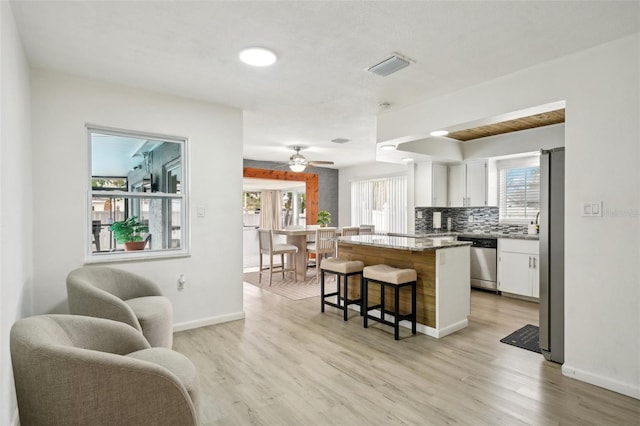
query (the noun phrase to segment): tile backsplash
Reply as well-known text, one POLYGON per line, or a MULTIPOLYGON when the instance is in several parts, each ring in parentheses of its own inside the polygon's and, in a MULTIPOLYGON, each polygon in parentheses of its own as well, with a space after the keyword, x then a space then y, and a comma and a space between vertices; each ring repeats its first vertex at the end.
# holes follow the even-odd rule
POLYGON ((527 225, 511 225, 499 224, 499 207, 461 207, 457 208, 445 207, 419 207, 415 209, 415 233, 425 233, 434 232, 433 223, 433 212, 441 212, 441 223, 442 227, 439 231, 447 231, 447 219, 451 218, 452 227, 449 231, 462 232, 500 232, 512 234, 521 234, 527 232, 527 225), (473 221, 468 220, 472 215, 473 221))

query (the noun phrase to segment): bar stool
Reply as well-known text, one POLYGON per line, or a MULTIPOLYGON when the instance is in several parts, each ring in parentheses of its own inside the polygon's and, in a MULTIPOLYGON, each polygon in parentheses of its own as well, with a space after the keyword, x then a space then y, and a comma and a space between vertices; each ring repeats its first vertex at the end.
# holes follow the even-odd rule
POLYGON ((362 289, 363 293, 364 317, 364 328, 368 328, 368 319, 387 325, 394 327, 394 336, 395 340, 399 340, 399 324, 401 320, 410 320, 412 324, 412 334, 416 334, 416 295, 417 273, 414 269, 401 269, 383 264, 364 267, 363 274, 364 279, 362 289), (400 300, 399 302, 400 290, 402 287, 411 287, 411 312, 407 314, 400 314, 400 300), (369 306, 368 293, 369 295, 368 287, 369 283, 375 283, 380 285, 380 304, 369 306), (387 287, 394 288, 394 308, 392 311, 385 309, 385 290, 387 287), (369 311, 380 308, 380 318, 370 315, 369 311), (394 318, 393 322, 385 320, 385 314, 393 314, 394 318))
POLYGON ((362 261, 337 258, 333 257, 323 259, 321 263, 321 312, 325 312, 325 305, 327 305, 343 310, 343 320, 348 321, 348 305, 352 304, 356 304, 360 306, 360 314, 363 315, 362 304, 362 288, 364 263, 362 261), (349 276, 360 275, 360 290, 358 299, 348 299, 348 288, 349 276), (335 274, 337 278, 337 292, 325 294, 325 273, 335 274), (344 277, 344 296, 342 305, 340 304, 341 296, 341 277, 344 277), (332 296, 337 296, 336 303, 324 299, 332 296))

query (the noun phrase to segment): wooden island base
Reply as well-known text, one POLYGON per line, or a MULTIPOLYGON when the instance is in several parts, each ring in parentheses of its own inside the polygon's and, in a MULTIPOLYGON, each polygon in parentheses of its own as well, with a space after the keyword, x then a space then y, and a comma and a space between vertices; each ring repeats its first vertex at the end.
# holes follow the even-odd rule
MULTIPOLYGON (((470 312, 469 246, 461 246, 419 251, 355 244, 340 240, 338 244, 339 257, 351 260, 362 260, 366 266, 380 264, 385 264, 399 268, 408 268, 415 269, 417 273, 417 288, 416 295, 418 331, 433 337, 440 338, 466 327, 468 323, 467 318, 470 312)), ((410 292, 401 292, 400 301, 401 312, 410 312, 410 292)), ((380 295, 378 286, 370 286, 369 291, 370 304, 379 303, 380 295)), ((390 288, 385 294, 385 302, 390 308, 394 302, 394 296, 390 288)), ((350 286, 350 298, 356 298, 359 292, 358 285, 350 286)), ((403 321, 403 327, 410 327, 409 321, 403 321)))

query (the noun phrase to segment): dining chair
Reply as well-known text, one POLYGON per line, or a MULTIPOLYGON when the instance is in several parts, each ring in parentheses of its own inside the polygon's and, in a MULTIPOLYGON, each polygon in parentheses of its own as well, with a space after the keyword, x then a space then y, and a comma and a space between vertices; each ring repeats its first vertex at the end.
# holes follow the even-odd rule
POLYGON ((367 235, 374 234, 375 232, 375 225, 371 225, 361 224, 359 228, 360 228, 359 234, 362 235, 367 235))
POLYGON ((350 236, 359 235, 360 233, 360 228, 358 227, 343 227, 342 229, 341 236, 350 236))
POLYGON ((322 227, 315 230, 315 241, 307 243, 307 248, 308 252, 316 254, 315 255, 316 279, 319 280, 321 260, 325 257, 331 257, 335 256, 336 240, 336 227, 322 227))
POLYGON ((263 271, 269 270, 269 286, 272 286, 272 277, 274 272, 281 273, 284 281, 285 276, 285 272, 294 272, 294 281, 297 281, 297 273, 296 256, 298 249, 295 245, 274 243, 273 237, 273 233, 271 229, 259 229, 259 249, 260 253, 259 270, 259 282, 260 284, 263 271), (291 261, 292 267, 287 268, 284 258, 285 254, 289 255, 291 261), (263 267, 263 255, 269 255, 269 267, 263 267), (280 265, 273 265, 273 257, 280 254, 280 265))

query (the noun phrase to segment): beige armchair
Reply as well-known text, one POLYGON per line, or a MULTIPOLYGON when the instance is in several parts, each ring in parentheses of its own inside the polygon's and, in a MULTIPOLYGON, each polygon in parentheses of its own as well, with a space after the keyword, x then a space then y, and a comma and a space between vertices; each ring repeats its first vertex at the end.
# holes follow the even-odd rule
POLYGON ((151 346, 171 348, 173 340, 172 308, 170 300, 163 296, 158 286, 153 282, 145 278, 127 271, 109 267, 87 266, 71 271, 67 278, 67 290, 70 313, 75 314, 110 319, 128 324, 143 333, 151 346))
POLYGON ((140 332, 123 323, 105 319, 74 315, 41 315, 16 321, 11 330, 10 347, 20 422, 21 426, 44 425, 86 426, 127 425, 198 425, 198 390, 196 369, 190 360, 182 354, 166 348, 151 348, 140 332))

